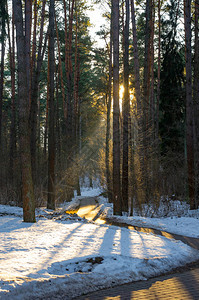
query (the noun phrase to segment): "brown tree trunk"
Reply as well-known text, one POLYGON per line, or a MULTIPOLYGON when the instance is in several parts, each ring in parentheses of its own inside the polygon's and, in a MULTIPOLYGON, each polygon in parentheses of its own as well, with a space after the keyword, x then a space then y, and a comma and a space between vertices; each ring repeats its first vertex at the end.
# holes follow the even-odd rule
POLYGON ((145 10, 146 18, 145 38, 145 51, 144 70, 143 93, 144 115, 145 121, 144 125, 145 135, 149 125, 149 114, 150 96, 150 79, 151 71, 150 73, 151 67, 151 60, 150 62, 151 54, 151 33, 152 35, 150 23, 151 22, 152 4, 152 0, 146 0, 146 12, 145 10))
POLYGON ((152 0, 151 7, 151 15, 150 26, 151 30, 150 47, 150 79, 151 77, 150 84, 150 130, 151 134, 150 135, 151 143, 153 143, 154 137, 153 139, 154 130, 155 112, 155 108, 154 89, 154 31, 155 13, 154 0, 152 0))
POLYGON ((55 109, 54 100, 54 78, 55 68, 54 45, 54 31, 55 27, 54 23, 55 17, 55 13, 54 0, 50 0, 49 15, 49 81, 49 123, 48 146, 48 193, 47 208, 50 209, 55 209, 55 134, 54 132, 55 128, 54 124, 55 120, 54 113, 55 109))
MULTIPOLYGON (((78 7, 76 3, 75 4, 76 21, 75 28, 75 55, 74 76, 74 97, 73 120, 73 135, 75 139, 75 153, 77 161, 79 160, 79 118, 80 116, 79 111, 80 107, 79 94, 79 88, 80 72, 79 51, 79 42, 78 38, 79 30, 79 24, 78 7)), ((77 195, 79 196, 81 195, 80 186, 79 166, 77 166, 77 170, 76 171, 75 176, 77 195)))
POLYGON ((143 167, 144 171, 142 179, 144 183, 145 196, 145 200, 148 204, 150 195, 150 173, 149 169, 150 163, 150 157, 149 146, 151 142, 150 138, 151 132, 151 123, 150 104, 151 106, 150 99, 151 94, 152 62, 152 54, 153 50, 152 39, 152 0, 146 0, 146 16, 145 39, 145 59, 144 63, 143 92, 143 112, 144 116, 143 129, 143 167))
MULTIPOLYGON (((66 0, 63 0, 64 10, 64 17, 65 33, 65 71, 67 75, 68 72, 68 30, 67 19, 67 15, 66 0)), ((64 113, 64 117, 66 123, 67 113, 67 105, 64 105, 65 108, 64 113)), ((67 100, 68 98, 68 89, 67 91, 67 100)), ((67 81, 68 79, 68 74, 67 76, 67 81)))
POLYGON ((108 90, 107 109, 107 117, 106 136, 106 151, 105 155, 106 171, 107 192, 108 194, 108 201, 111 202, 113 201, 112 196, 111 180, 110 167, 109 159, 110 155, 110 145, 109 147, 110 139, 110 124, 111 112, 112 92, 112 65, 113 51, 112 32, 112 18, 111 16, 110 25, 110 40, 109 59, 109 79, 108 90))
POLYGON ((130 13, 129 0, 125 0, 126 10, 126 17, 124 31, 124 91, 123 108, 122 112, 123 116, 123 149, 122 182, 122 211, 127 212, 128 212, 128 197, 129 175, 128 177, 129 169, 129 135, 129 114, 130 108, 129 87, 129 25, 130 13))
POLYGON ((195 0, 195 35, 194 64, 194 83, 193 89, 194 89, 193 93, 194 99, 194 109, 195 115, 194 113, 195 127, 195 166, 196 186, 196 205, 199 205, 199 35, 199 0, 195 0))
POLYGON ((48 130, 49 114, 49 90, 50 74, 49 70, 50 68, 49 51, 48 52, 48 63, 47 80, 47 88, 46 105, 46 114, 45 121, 44 138, 44 159, 46 162, 47 158, 47 144, 48 130))
POLYGON ((68 152, 69 156, 71 155, 70 150, 71 152, 73 137, 72 138, 73 133, 73 129, 72 127, 73 123, 72 122, 73 118, 72 99, 72 75, 73 71, 72 60, 72 28, 73 22, 74 6, 75 0, 72 0, 70 1, 69 2, 69 22, 68 41, 68 53, 67 58, 68 56, 67 76, 67 123, 67 138, 68 152))
MULTIPOLYGON (((11 40, 11 36, 9 20, 8 18, 7 23, 8 32, 9 52, 9 60, 11 76, 11 114, 10 135, 10 150, 9 167, 10 181, 12 185, 14 182, 15 175, 14 168, 14 161, 16 157, 16 118, 15 97, 15 50, 14 29, 14 17, 13 15, 12 22, 12 43, 11 40)), ((7 10, 8 12, 8 8, 7 6, 7 10)))
MULTIPOLYGON (((44 51, 46 47, 47 39, 47 33, 46 35, 44 44, 43 49, 43 53, 42 52, 43 32, 44 26, 45 10, 46 0, 44 0, 42 6, 41 20, 40 29, 39 44, 38 48, 37 59, 35 58, 35 54, 34 43, 37 42, 33 40, 32 66, 31 90, 31 100, 30 115, 31 137, 31 158, 32 164, 33 180, 35 184, 37 180, 37 161, 36 157, 37 141, 37 125, 38 103, 38 98, 39 80, 43 59, 43 55, 44 51)), ((33 33, 33 37, 36 35, 35 30, 33 33)))
MULTIPOLYGON (((31 66, 31 80, 33 77, 33 70, 35 70, 36 56, 36 45, 37 47, 36 43, 37 27, 38 12, 37 9, 37 1, 35 0, 34 2, 33 15, 34 23, 33 28, 33 32, 32 49, 31 66)), ((31 83, 32 85, 32 82, 31 83)))
MULTIPOLYGON (((61 156, 61 144, 60 127, 60 115, 59 110, 60 112, 59 101, 59 72, 56 73, 58 73, 56 77, 56 119, 55 123, 56 131, 56 138, 55 136, 56 142, 56 158, 59 172, 61 169, 61 163, 62 165, 61 156)), ((61 179, 59 176, 59 180, 61 179)), ((59 66, 58 67, 59 69, 59 66)))
POLYGON ((189 197, 190 205, 190 209, 195 209, 196 207, 195 199, 194 166, 194 152, 193 129, 193 110, 192 87, 192 69, 191 62, 192 58, 191 51, 191 0, 184 0, 184 4, 185 38, 185 44, 186 66, 186 134, 187 152, 187 156, 188 178, 189 197))
POLYGON ((74 109, 73 118, 73 135, 75 139, 76 146, 77 148, 77 134, 78 116, 78 98, 79 80, 79 62, 78 55, 79 57, 78 50, 78 21, 77 6, 76 8, 76 16, 75 35, 75 56, 74 75, 74 97, 73 95, 74 101, 74 109))
POLYGON ((138 48, 137 35, 135 15, 134 0, 131 0, 131 15, 132 21, 133 43, 133 51, 134 65, 135 87, 136 109, 137 107, 136 120, 136 124, 132 125, 132 130, 134 126, 134 131, 138 133, 133 135, 136 137, 136 148, 134 152, 134 159, 131 160, 134 162, 134 175, 136 178, 134 182, 136 186, 136 191, 138 203, 140 211, 142 210, 142 204, 145 200, 145 188, 143 182, 144 164, 143 137, 143 116, 144 118, 143 110, 143 106, 141 92, 140 71, 138 53, 138 48))
POLYGON ((113 213, 116 215, 121 215, 122 213, 121 193, 120 172, 120 125, 119 120, 120 116, 119 101, 119 0, 113 0, 112 3, 113 30, 113 204, 114 202, 113 213))
POLYGON ((56 14, 55 16, 55 24, 56 32, 57 42, 58 52, 59 68, 60 78, 61 84, 61 88, 63 103, 63 111, 65 111, 65 92, 64 85, 63 76, 62 65, 61 56, 60 47, 59 36, 57 24, 56 18, 56 14))
POLYGON ((0 79, 0 151, 2 151, 2 115, 3 97, 4 79, 4 71, 5 53, 5 33, 6 35, 5 28, 5 17, 6 13, 5 2, 4 0, 2 4, 1 3, 2 8, 2 12, 1 21, 2 21, 1 28, 1 62, 0 79))
MULTIPOLYGON (((139 64, 138 51, 137 32, 136 28, 135 13, 134 4, 134 0, 131 0, 131 14, 132 22, 133 40, 133 48, 134 66, 135 85, 135 93, 137 105, 138 112, 138 116, 141 116, 142 114, 142 109, 141 94, 141 90, 140 85, 141 87, 140 80, 140 73, 139 75, 140 69, 139 64)), ((140 124, 141 126, 141 123, 140 124)))
POLYGON ((30 141, 30 134, 28 118, 29 114, 29 106, 27 74, 27 70, 23 67, 26 66, 26 43, 24 33, 23 22, 22 5, 21 0, 13 0, 14 17, 15 21, 16 29, 17 54, 18 62, 18 86, 19 108, 19 133, 20 153, 22 176, 22 189, 23 211, 23 217, 25 222, 35 222, 35 202, 34 197, 32 177, 31 166, 30 141))
MULTIPOLYGON (((32 17, 32 0, 26 0, 25 3, 25 41, 26 61, 27 79, 27 84, 29 100, 29 104, 30 106, 31 98, 31 58, 30 52, 31 54, 31 47, 30 43, 31 39, 31 35, 32 17)), ((34 167, 33 165, 32 167, 34 167)))
POLYGON ((157 95, 156 112, 156 127, 155 125, 156 131, 156 140, 158 144, 159 128, 159 111, 160 93, 160 80, 161 62, 161 13, 161 0, 158 0, 158 70, 157 87, 157 95))

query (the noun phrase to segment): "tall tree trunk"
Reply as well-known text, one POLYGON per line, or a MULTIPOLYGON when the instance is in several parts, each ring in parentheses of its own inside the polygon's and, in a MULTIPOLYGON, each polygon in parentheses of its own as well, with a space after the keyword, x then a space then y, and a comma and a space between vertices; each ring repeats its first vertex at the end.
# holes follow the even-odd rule
POLYGON ((129 157, 129 114, 130 108, 129 87, 129 25, 130 13, 129 0, 125 0, 126 10, 126 17, 124 31, 124 89, 123 110, 122 112, 123 116, 123 154, 122 185, 122 211, 128 212, 128 196, 129 176, 128 177, 129 170, 129 166, 128 168, 129 162, 128 163, 129 157))
POLYGON ((115 215, 121 215, 122 211, 121 198, 121 194, 120 171, 120 125, 119 120, 120 116, 119 101, 119 0, 113 0, 112 5, 113 29, 113 200, 114 206, 113 211, 115 215))
POLYGON ((38 50, 37 56, 35 58, 35 53, 36 49, 34 49, 35 37, 35 30, 33 33, 33 38, 34 36, 33 43, 32 64, 32 68, 31 89, 31 100, 30 115, 31 137, 31 158, 32 164, 33 180, 36 185, 37 177, 37 161, 36 157, 37 141, 37 125, 38 103, 38 99, 39 79, 42 65, 44 52, 46 48, 47 40, 47 33, 46 35, 43 47, 43 51, 42 53, 43 33, 44 26, 45 10, 46 0, 44 0, 42 6, 41 20, 40 29, 39 41, 38 50))
POLYGON ((152 62, 152 35, 152 0, 146 0, 146 13, 145 11, 146 16, 145 39, 145 59, 144 63, 143 92, 143 106, 144 120, 143 125, 144 123, 143 130, 143 146, 144 150, 143 157, 143 161, 144 171, 142 179, 144 183, 145 195, 145 201, 148 202, 149 200, 149 184, 150 180, 149 173, 150 175, 149 168, 149 160, 150 156, 149 149, 150 139, 151 127, 150 108, 151 84, 152 72, 151 74, 152 62))
POLYGON ((3 97, 4 77, 4 71, 5 53, 5 20, 6 12, 5 5, 5 1, 3 1, 2 5, 1 3, 2 8, 1 25, 1 62, 0 79, 0 151, 2 151, 2 115, 3 97))
MULTIPOLYGON (((38 1, 34 0, 33 17, 34 21, 33 30, 32 47, 31 65, 31 80, 33 77, 33 70, 35 70, 36 58, 36 47, 37 47, 36 43, 37 27, 38 13, 37 6, 37 2, 38 1)), ((32 85, 32 82, 31 83, 32 85)))
MULTIPOLYGON (((79 94, 79 88, 80 72, 79 51, 79 43, 78 36, 79 32, 78 7, 76 3, 75 4, 76 23, 75 26, 75 55, 74 76, 74 105, 73 112, 74 110, 73 117, 73 135, 75 139, 75 153, 77 161, 79 160, 79 118, 80 116, 79 111, 80 107, 79 94)), ((76 185, 77 195, 79 196, 81 195, 80 186, 79 166, 77 166, 75 177, 76 177, 76 185)))
MULTIPOLYGON (((72 0, 70 1, 69 2, 69 22, 68 41, 68 55, 67 78, 67 89, 68 93, 67 98, 67 139, 68 150, 69 156, 71 155, 70 151, 72 147, 73 143, 72 144, 73 139, 72 134, 73 136, 73 127, 72 129, 73 122, 72 124, 73 116, 72 96, 72 75, 73 71, 72 60, 72 28, 73 22, 74 6, 75 0, 72 0)), ((69 160, 68 163, 69 165, 69 160)))
POLYGON ((196 205, 199 205, 199 35, 199 0, 195 0, 195 35, 194 64, 194 89, 193 93, 194 99, 194 108, 195 116, 194 114, 195 126, 195 166, 196 186, 196 201, 197 201, 196 205))
MULTIPOLYGON (((14 182, 15 175, 14 168, 14 161, 16 157, 16 118, 15 97, 15 50, 14 29, 14 17, 13 15, 12 22, 12 43, 11 40, 11 36, 9 20, 8 18, 7 23, 8 32, 9 52, 9 60, 11 76, 11 114, 10 135, 10 146, 9 163, 9 167, 10 181, 12 185, 14 182)), ((7 12, 8 10, 8 5, 7 7, 7 12)))
POLYGON ((113 201, 112 196, 111 178, 110 169, 109 156, 110 158, 110 124, 111 112, 112 92, 112 66, 113 52, 112 29, 112 18, 111 16, 110 25, 110 40, 109 59, 109 77, 108 90, 107 109, 107 116, 106 135, 106 151, 105 155, 106 171, 106 181, 107 185, 108 201, 111 202, 113 201))
POLYGON ((143 146, 143 136, 144 138, 143 131, 143 118, 144 116, 143 111, 143 107, 141 91, 140 72, 138 53, 137 31, 136 26, 135 13, 134 0, 131 0, 131 15, 132 21, 133 43, 133 51, 134 65, 135 87, 136 109, 137 107, 136 120, 136 124, 133 126, 138 130, 133 130, 138 133, 133 135, 137 136, 136 137, 137 142, 136 143, 136 148, 134 152, 134 174, 136 177, 135 184, 136 182, 136 190, 139 208, 141 212, 142 208, 142 203, 144 202, 145 198, 145 188, 143 184, 144 161, 143 160, 144 155, 143 146))
POLYGON ((74 91, 73 95, 74 101, 74 105, 73 112, 74 110, 73 117, 73 135, 75 139, 76 149, 77 147, 77 134, 78 116, 78 97, 79 79, 79 64, 78 41, 78 21, 77 6, 75 6, 76 14, 75 34, 75 56, 74 75, 74 91))
POLYGON ((26 43, 24 33, 23 22, 22 5, 21 0, 13 0, 14 17, 15 21, 16 29, 17 54, 18 62, 18 86, 19 108, 19 133, 20 153, 22 176, 22 189, 23 211, 23 217, 25 222, 35 222, 35 204, 33 187, 31 167, 30 141, 30 134, 28 118, 29 114, 28 89, 27 74, 27 70, 23 67, 26 66, 26 43))
POLYGON ((186 134, 187 152, 187 156, 188 178, 189 197, 190 205, 190 209, 196 209, 195 197, 194 176, 194 152, 193 129, 193 110, 192 87, 192 69, 191 62, 192 58, 191 51, 191 0, 184 0, 184 4, 185 36, 185 44, 186 66, 186 134))
POLYGON ((155 126, 156 130, 156 140, 158 144, 159 128, 159 112, 160 94, 160 80, 161 62, 161 13, 161 0, 158 0, 158 70, 157 87, 157 95, 156 112, 156 122, 155 126))
MULTIPOLYGON (((59 101, 59 76, 60 76, 59 72, 56 73, 58 73, 56 77, 56 119, 55 123, 56 131, 56 154, 57 152, 56 159, 57 163, 59 172, 61 169, 61 163, 62 165, 61 156, 61 144, 60 127, 60 115, 59 110, 60 112, 59 101)), ((59 176, 59 180, 61 179, 59 176)), ((58 67, 59 69, 59 66, 58 67)))
MULTIPOLYGON (((27 84, 29 100, 29 104, 30 106, 31 96, 31 54, 30 56, 31 51, 31 47, 30 43, 31 37, 32 17, 32 0, 26 0, 25 3, 25 42, 26 60, 27 79, 27 84)), ((32 167, 34 167, 33 165, 32 167)))
MULTIPOLYGON (((67 19, 67 15, 66 0, 63 0, 64 10, 64 17, 65 33, 65 71, 67 75, 67 85, 68 83, 68 30, 67 19)), ((66 124, 67 112, 67 105, 64 105, 64 116, 65 122, 66 124)), ((67 90, 67 102, 68 100, 68 88, 67 90)))
POLYGON ((112 183, 110 171, 110 161, 109 163, 110 155, 110 130, 111 112, 112 92, 112 82, 113 70, 112 66, 113 54, 113 40, 112 33, 113 35, 112 22, 112 13, 111 11, 110 28, 110 34, 109 63, 109 79, 108 86, 107 111, 107 115, 106 134, 106 151, 105 155, 106 173, 106 181, 107 185, 108 201, 113 203, 112 187, 112 183))
POLYGON ((61 85, 61 89, 63 104, 63 111, 65 111, 65 91, 64 86, 63 75, 62 66, 61 55, 60 48, 59 35, 57 23, 56 18, 56 13, 55 15, 55 22, 56 32, 57 42, 58 52, 59 68, 60 77, 61 85))
POLYGON ((55 134, 54 132, 55 128, 54 124, 55 120, 54 113, 55 109, 54 100, 54 78, 55 68, 54 45, 54 31, 55 27, 54 23, 55 17, 55 13, 54 0, 50 0, 49 15, 49 81, 50 79, 49 86, 49 123, 48 146, 48 195, 47 208, 50 209, 55 209, 55 134))
POLYGON ((150 84, 150 129, 151 135, 150 133, 151 142, 152 144, 154 139, 153 136, 154 130, 155 112, 155 108, 154 89, 154 31, 155 15, 155 11, 154 0, 152 0, 151 5, 151 11, 150 28, 151 33, 150 44, 150 79, 151 77, 150 84))
POLYGON ((44 152, 43 150, 44 155, 44 159, 46 162, 47 158, 47 143, 48 131, 49 115, 49 90, 50 74, 50 70, 49 72, 50 66, 49 51, 48 52, 48 63, 47 80, 47 88, 46 105, 46 114, 45 121, 44 138, 44 152))
POLYGON ((149 114, 150 96, 150 79, 151 71, 150 73, 151 65, 151 60, 150 62, 151 54, 151 28, 150 24, 151 20, 152 6, 152 0, 146 0, 146 12, 145 10, 146 18, 145 37, 145 54, 144 67, 143 96, 144 112, 145 122, 145 126, 144 130, 147 131, 149 124, 149 114))
MULTIPOLYGON (((72 97, 73 93, 72 91, 73 83, 72 85, 73 77, 72 52, 72 46, 73 28, 73 24, 74 8, 75 0, 69 0, 68 7, 68 25, 67 22, 67 11, 66 2, 67 1, 63 0, 64 8, 65 30, 65 65, 67 85, 67 99, 66 110, 64 115, 65 117, 66 127, 65 125, 66 130, 65 135, 66 133, 65 140, 67 155, 67 169, 69 170, 71 167, 71 163, 72 161, 74 141, 73 136, 73 112, 72 97)), ((69 202, 72 198, 74 194, 73 191, 73 185, 70 181, 70 183, 66 182, 67 187, 68 185, 67 196, 69 202)), ((71 177, 70 180, 71 182, 71 177)))

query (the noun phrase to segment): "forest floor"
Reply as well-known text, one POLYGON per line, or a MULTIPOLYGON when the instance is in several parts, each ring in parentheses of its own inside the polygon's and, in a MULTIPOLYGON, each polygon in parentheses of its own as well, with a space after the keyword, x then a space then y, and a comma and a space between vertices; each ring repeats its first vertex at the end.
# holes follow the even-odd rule
MULTIPOLYGON (((105 224, 105 218, 112 218, 111 213, 112 208, 103 197, 98 197, 99 190, 83 191, 82 197, 77 197, 70 203, 66 203, 54 212, 46 209, 37 209, 37 223, 29 224, 22 222, 22 212, 21 208, 0 205, 0 257, 1 261, 0 280, 0 299, 56 299, 62 299, 62 294, 66 295, 64 299, 71 299, 87 293, 101 289, 115 286, 129 282, 143 280, 166 273, 175 268, 199 259, 199 252, 181 241, 178 241, 150 233, 105 224), (90 215, 90 221, 84 218, 90 215), (92 216, 89 211, 94 211, 92 216)), ((179 229, 185 235, 198 237, 198 225, 197 212, 183 212, 179 215, 181 203, 177 203, 178 210, 163 218, 159 218, 139 217, 117 217, 115 221, 126 222, 131 223, 136 222, 135 226, 142 225, 151 227, 151 219, 159 229, 167 230, 167 226, 171 226, 172 220, 175 220, 169 231, 179 233, 179 229)))

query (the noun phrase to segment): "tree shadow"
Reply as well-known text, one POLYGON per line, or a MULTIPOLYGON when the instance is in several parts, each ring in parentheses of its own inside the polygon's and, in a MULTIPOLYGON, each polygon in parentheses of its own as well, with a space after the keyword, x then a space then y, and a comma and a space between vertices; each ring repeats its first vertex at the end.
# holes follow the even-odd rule
POLYGON ((21 229, 28 228, 32 227, 33 226, 37 223, 27 223, 22 221, 21 217, 11 216, 5 216, 1 219, 0 220, 0 233, 6 232, 10 232, 21 229))

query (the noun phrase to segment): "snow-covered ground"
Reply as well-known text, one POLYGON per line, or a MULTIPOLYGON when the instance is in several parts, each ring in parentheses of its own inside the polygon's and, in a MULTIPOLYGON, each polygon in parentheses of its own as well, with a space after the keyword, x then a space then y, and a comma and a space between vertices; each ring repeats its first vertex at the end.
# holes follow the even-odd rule
MULTIPOLYGON (((135 280, 144 280, 152 276, 164 273, 180 265, 199 259, 199 252, 181 242, 150 234, 138 232, 113 226, 93 224, 81 219, 75 215, 67 215, 63 213, 66 209, 78 206, 79 197, 61 208, 54 215, 51 211, 44 209, 37 210, 37 223, 32 224, 22 223, 22 212, 21 208, 12 207, 0 205, 0 299, 52 299, 56 292, 56 297, 65 295, 65 299, 71 299, 85 293, 135 280)), ((104 208, 106 213, 111 214, 111 206, 101 199, 101 208, 104 208)), ((91 193, 85 190, 82 197, 99 195, 96 190, 91 193)))
MULTIPOLYGON (((169 206, 165 206, 163 202, 157 211, 153 211, 152 207, 148 208, 144 207, 143 213, 147 216, 143 217, 139 216, 137 210, 132 217, 124 216, 120 217, 120 216, 114 217, 115 220, 123 222, 127 222, 129 224, 142 227, 148 227, 163 230, 169 232, 191 237, 199 238, 199 209, 193 211, 189 210, 189 205, 185 203, 178 201, 170 201, 169 206)), ((104 216, 111 217, 113 216, 113 205, 107 202, 105 198, 99 196, 98 200, 100 204, 100 208, 104 216)))

